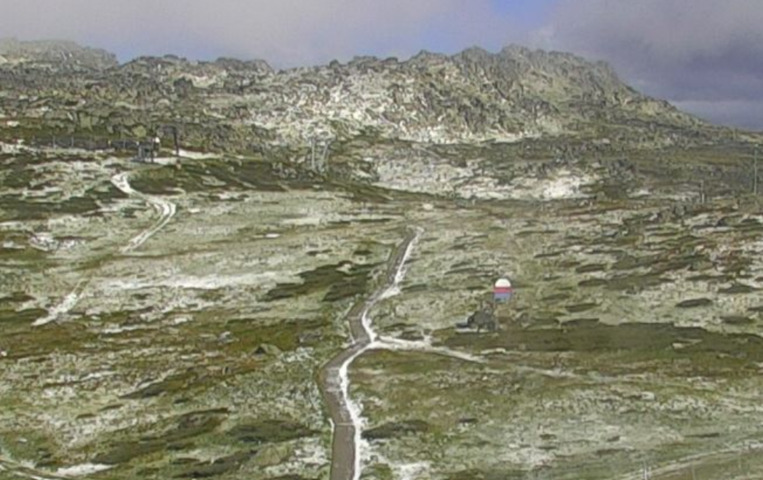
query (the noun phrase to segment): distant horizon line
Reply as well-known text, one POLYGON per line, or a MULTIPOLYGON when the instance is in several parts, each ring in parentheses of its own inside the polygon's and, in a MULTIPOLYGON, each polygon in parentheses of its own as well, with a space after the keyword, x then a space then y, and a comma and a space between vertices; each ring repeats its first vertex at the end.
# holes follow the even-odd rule
POLYGON ((451 53, 423 48, 407 57, 402 57, 398 55, 383 55, 367 53, 359 53, 346 60, 336 58, 322 62, 274 68, 273 64, 279 63, 263 57, 254 57, 246 58, 230 55, 207 56, 201 55, 196 57, 167 52, 159 54, 144 53, 132 54, 122 54, 107 47, 65 38, 47 38, 21 39, 15 36, 0 37, 0 43, 11 42, 22 44, 71 44, 80 48, 104 52, 115 57, 120 66, 141 58, 159 58, 172 57, 191 62, 198 62, 213 63, 219 60, 235 60, 243 63, 252 62, 264 62, 275 70, 288 70, 330 65, 335 62, 342 64, 348 64, 359 59, 394 60, 403 63, 425 54, 449 58, 473 50, 481 51, 494 56, 499 55, 504 51, 510 49, 525 50, 531 52, 541 52, 549 54, 570 55, 594 64, 604 63, 611 66, 610 62, 599 58, 591 58, 575 52, 555 49, 548 49, 515 42, 508 43, 497 50, 492 50, 481 45, 473 44, 451 53))
POLYGON ((702 111, 692 108, 686 108, 686 101, 678 100, 652 94, 635 87, 629 80, 621 75, 618 70, 610 61, 600 58, 593 58, 577 52, 551 49, 514 42, 509 43, 494 51, 480 45, 474 44, 451 53, 433 51, 424 48, 409 56, 366 54, 359 53, 346 60, 335 58, 327 61, 288 66, 262 58, 244 58, 233 55, 186 56, 168 52, 160 54, 143 53, 130 55, 114 51, 106 46, 97 46, 97 42, 83 42, 76 40, 61 38, 44 38, 26 39, 15 36, 0 37, 0 46, 4 43, 31 44, 67 44, 86 50, 99 51, 112 56, 119 67, 141 59, 152 59, 173 58, 191 63, 214 63, 219 61, 230 60, 245 63, 263 63, 275 73, 330 66, 335 63, 342 65, 349 65, 355 61, 366 59, 382 61, 394 60, 398 63, 406 63, 422 55, 431 55, 444 58, 452 58, 472 50, 483 52, 492 56, 497 56, 504 52, 511 49, 533 53, 539 52, 551 55, 571 56, 593 65, 602 65, 611 70, 620 81, 644 95, 657 100, 666 101, 680 111, 717 126, 759 134, 763 133, 763 127, 756 124, 743 124, 727 120, 713 120, 706 110, 702 111))

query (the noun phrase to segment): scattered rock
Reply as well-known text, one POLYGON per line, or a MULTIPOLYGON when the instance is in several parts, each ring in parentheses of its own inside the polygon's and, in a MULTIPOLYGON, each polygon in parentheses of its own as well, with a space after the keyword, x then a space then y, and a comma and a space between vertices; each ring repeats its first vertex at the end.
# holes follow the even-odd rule
POLYGON ((683 301, 677 304, 675 308, 692 308, 709 306, 713 304, 712 300, 705 298, 699 298, 695 299, 691 299, 683 301))
POLYGON ((254 355, 265 356, 279 356, 282 352, 277 346, 270 344, 260 344, 254 351, 254 355))

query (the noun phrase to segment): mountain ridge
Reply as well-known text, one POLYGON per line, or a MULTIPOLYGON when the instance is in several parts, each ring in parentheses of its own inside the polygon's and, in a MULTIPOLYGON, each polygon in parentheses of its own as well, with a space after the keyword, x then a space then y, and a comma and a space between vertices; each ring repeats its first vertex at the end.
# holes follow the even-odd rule
POLYGON ((28 84, 36 87, 35 101, 22 100, 3 108, 17 116, 41 120, 61 131, 105 131, 109 134, 145 136, 159 124, 170 123, 185 125, 195 142, 201 143, 199 125, 209 125, 209 132, 228 128, 236 133, 207 139, 205 144, 232 150, 243 149, 242 136, 260 142, 297 145, 312 141, 348 138, 370 130, 385 138, 427 143, 512 142, 545 136, 606 137, 638 138, 655 137, 659 145, 697 136, 697 132, 716 128, 664 101, 641 94, 621 80, 607 63, 590 61, 570 53, 535 50, 512 44, 494 54, 476 46, 450 56, 423 50, 406 60, 359 55, 343 64, 335 60, 325 65, 275 70, 265 61, 222 58, 212 61, 193 61, 173 55, 138 57, 120 65, 112 53, 68 43, 3 41, 0 53, 15 52, 15 61, 0 65, 3 89, 28 96, 28 84), (59 65, 67 65, 56 76, 48 73, 59 65), (39 75, 34 66, 43 65, 48 75, 39 75))

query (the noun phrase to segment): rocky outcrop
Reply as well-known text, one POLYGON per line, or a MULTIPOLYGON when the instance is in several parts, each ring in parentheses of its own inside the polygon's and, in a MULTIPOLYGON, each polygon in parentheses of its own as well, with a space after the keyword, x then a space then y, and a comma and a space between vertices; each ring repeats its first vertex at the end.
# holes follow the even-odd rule
POLYGON ((333 62, 324 66, 275 71, 263 61, 245 61, 223 58, 210 62, 197 62, 174 56, 140 57, 119 66, 112 54, 63 42, 21 42, 6 39, 0 48, 5 63, 0 64, 0 110, 31 127, 68 133, 80 131, 112 136, 151 135, 159 126, 169 123, 180 126, 191 146, 237 151, 249 150, 252 144, 305 146, 314 141, 342 140, 365 135, 388 139, 443 144, 470 143, 491 141, 508 142, 551 136, 607 138, 615 142, 674 142, 681 138, 694 138, 710 127, 664 102, 642 95, 620 81, 607 64, 590 62, 570 54, 508 47, 495 54, 475 47, 452 56, 423 52, 403 62, 393 58, 357 57, 347 63, 333 62))
POLYGON ((112 67, 118 64, 116 56, 104 50, 84 47, 70 41, 20 41, 14 38, 0 39, 0 64, 48 65, 55 68, 75 68, 100 69, 112 67))

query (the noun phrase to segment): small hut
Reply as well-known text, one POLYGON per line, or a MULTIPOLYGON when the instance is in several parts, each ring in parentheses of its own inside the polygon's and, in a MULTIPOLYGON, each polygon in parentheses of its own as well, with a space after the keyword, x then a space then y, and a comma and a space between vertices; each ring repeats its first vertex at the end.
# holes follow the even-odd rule
POLYGON ((497 303, 504 303, 510 300, 513 294, 513 288, 510 280, 506 277, 502 277, 497 280, 494 285, 493 290, 493 301, 497 303))

